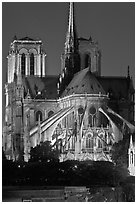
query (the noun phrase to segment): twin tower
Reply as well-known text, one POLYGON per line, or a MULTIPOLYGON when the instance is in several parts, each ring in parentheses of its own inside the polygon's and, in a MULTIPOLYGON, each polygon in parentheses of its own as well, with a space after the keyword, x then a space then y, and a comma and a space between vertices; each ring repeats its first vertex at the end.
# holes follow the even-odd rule
MULTIPOLYGON (((69 13, 68 28, 66 36, 65 47, 64 52, 61 56, 61 73, 59 77, 58 89, 61 93, 65 87, 66 87, 73 77, 75 73, 85 68, 89 67, 92 73, 95 73, 98 77, 101 73, 101 55, 97 42, 93 42, 92 38, 86 39, 82 38, 78 38, 75 22, 74 3, 70 3, 69 8, 69 13)), ((36 40, 26 37, 21 39, 17 39, 16 36, 10 46, 10 49, 8 57, 8 83, 13 82, 16 78, 18 82, 23 78, 31 75, 35 76, 44 77, 46 76, 46 54, 43 49, 42 40, 36 40)))

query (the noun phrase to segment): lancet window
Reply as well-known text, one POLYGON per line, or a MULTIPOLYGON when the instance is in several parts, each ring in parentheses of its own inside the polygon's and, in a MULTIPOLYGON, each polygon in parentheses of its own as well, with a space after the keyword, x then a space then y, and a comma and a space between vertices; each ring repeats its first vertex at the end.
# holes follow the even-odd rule
POLYGON ((25 75, 25 62, 26 60, 24 52, 21 56, 21 74, 24 75, 25 75))
POLYGON ((40 121, 38 120, 42 121, 42 112, 41 111, 37 111, 36 114, 36 121, 40 121))
POLYGON ((34 75, 34 55, 35 54, 31 53, 30 58, 30 75, 34 75))
POLYGON ((80 124, 81 124, 84 112, 84 110, 81 106, 78 110, 79 125, 80 124))
POLYGON ((86 138, 86 148, 90 148, 93 149, 94 147, 94 140, 91 134, 88 134, 86 138))
POLYGON ((92 127, 96 126, 96 110, 94 106, 92 106, 91 108, 90 106, 89 113, 89 125, 92 127))

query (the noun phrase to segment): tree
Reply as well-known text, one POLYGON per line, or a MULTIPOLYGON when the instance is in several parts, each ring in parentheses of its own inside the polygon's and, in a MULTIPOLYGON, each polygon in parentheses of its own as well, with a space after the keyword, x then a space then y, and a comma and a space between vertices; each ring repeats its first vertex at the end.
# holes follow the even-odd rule
POLYGON ((114 143, 111 150, 111 157, 112 161, 117 165, 115 166, 127 167, 128 161, 128 156, 129 140, 129 136, 128 134, 126 135, 122 138, 124 139, 118 142, 119 143, 114 143))
POLYGON ((30 155, 30 162, 47 162, 58 161, 59 156, 59 152, 55 149, 53 149, 50 143, 50 141, 45 141, 47 142, 41 142, 40 144, 33 148, 31 148, 30 155))

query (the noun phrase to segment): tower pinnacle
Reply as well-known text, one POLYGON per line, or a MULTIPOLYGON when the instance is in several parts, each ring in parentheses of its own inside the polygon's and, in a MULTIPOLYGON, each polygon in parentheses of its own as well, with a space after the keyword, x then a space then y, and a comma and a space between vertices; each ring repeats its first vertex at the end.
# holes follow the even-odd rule
POLYGON ((68 29, 66 37, 65 48, 65 54, 67 53, 71 53, 76 51, 78 48, 77 34, 76 29, 75 23, 74 8, 74 3, 72 2, 70 2, 69 9, 69 16, 68 29))

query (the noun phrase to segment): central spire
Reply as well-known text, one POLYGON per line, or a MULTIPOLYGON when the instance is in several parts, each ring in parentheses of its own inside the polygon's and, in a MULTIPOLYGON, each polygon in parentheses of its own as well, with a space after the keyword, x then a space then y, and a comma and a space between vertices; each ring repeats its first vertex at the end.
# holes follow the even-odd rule
POLYGON ((70 2, 69 9, 69 16, 68 29, 66 37, 65 48, 65 54, 67 53, 71 53, 77 51, 78 47, 77 35, 75 23, 74 8, 74 3, 72 2, 70 2))
POLYGON ((74 11, 74 4, 72 1, 69 5, 69 10, 68 27, 66 37, 65 45, 65 49, 63 54, 61 56, 61 69, 62 71, 60 77, 59 76, 58 88, 59 96, 63 92, 68 84, 69 84, 73 77, 75 73, 79 71, 80 69, 80 59, 78 47, 78 41, 75 24, 74 11))

